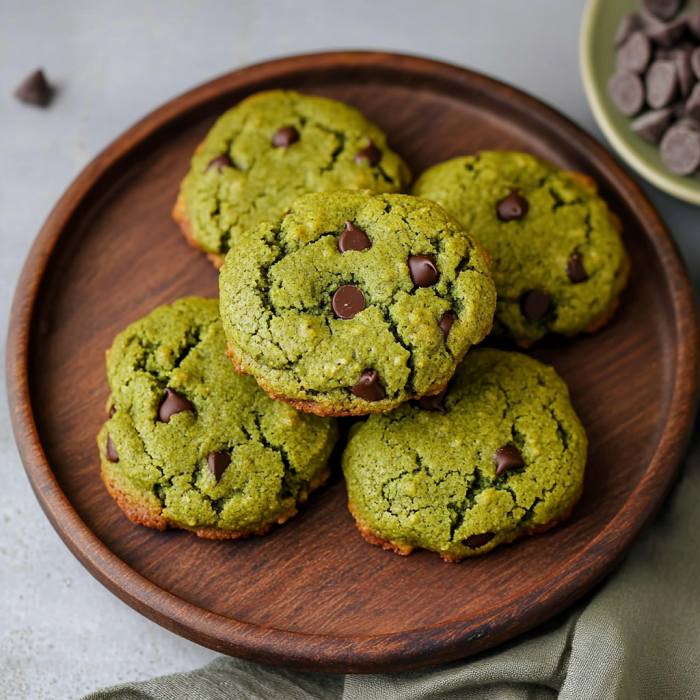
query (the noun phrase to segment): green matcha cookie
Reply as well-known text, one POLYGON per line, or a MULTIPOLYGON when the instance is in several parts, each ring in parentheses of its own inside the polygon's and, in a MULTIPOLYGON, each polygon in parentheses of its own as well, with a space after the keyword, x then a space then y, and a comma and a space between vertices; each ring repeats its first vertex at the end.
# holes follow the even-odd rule
POLYGON ((587 436, 570 403, 567 387, 554 370, 525 355, 492 349, 472 350, 458 368, 444 398, 420 399, 422 407, 406 404, 388 414, 370 416, 366 422, 354 425, 342 459, 351 509, 361 533, 370 542, 406 555, 419 546, 439 553, 447 562, 481 554, 523 535, 544 531, 567 517, 581 494, 587 450, 587 436))
POLYGON ((295 514, 297 504, 328 477, 327 461, 338 435, 335 421, 306 415, 285 404, 271 401, 252 379, 236 373, 226 354, 226 344, 219 316, 217 299, 188 298, 160 307, 119 334, 108 354, 107 367, 110 389, 110 417, 98 435, 103 479, 111 495, 133 522, 164 530, 168 525, 194 531, 201 537, 220 539, 262 534, 295 514))
POLYGON ((220 276, 221 313, 231 356, 238 370, 253 375, 269 395, 319 415, 356 415, 390 410, 409 398, 440 392, 471 345, 479 342, 490 330, 495 304, 495 291, 486 253, 439 205, 406 195, 348 191, 307 195, 297 200, 281 224, 263 223, 248 233, 228 255, 220 276))
POLYGON ((493 276, 499 296, 493 332, 509 335, 525 348, 549 332, 569 335, 596 330, 611 318, 627 278, 628 260, 615 222, 603 200, 596 195, 595 184, 584 175, 562 171, 526 153, 492 151, 451 160, 428 169, 415 184, 413 193, 441 204, 484 246, 493 259, 493 276))
POLYGON ((287 91, 271 91, 253 95, 220 117, 192 159, 191 168, 183 183, 173 214, 191 244, 207 252, 219 268, 225 253, 236 244, 242 233, 264 221, 279 222, 295 199, 306 193, 347 189, 370 189, 377 192, 403 192, 410 180, 409 170, 400 158, 388 148, 385 135, 356 109, 334 100, 287 91))

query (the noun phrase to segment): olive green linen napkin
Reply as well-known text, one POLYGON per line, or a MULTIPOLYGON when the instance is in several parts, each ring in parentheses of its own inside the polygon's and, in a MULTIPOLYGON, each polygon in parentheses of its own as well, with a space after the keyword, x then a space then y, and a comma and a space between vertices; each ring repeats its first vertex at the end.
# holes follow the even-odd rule
POLYGON ((426 670, 389 675, 335 677, 282 671, 223 657, 196 671, 117 687, 88 695, 84 700, 438 700, 567 700, 630 699, 677 700, 700 697, 700 445, 696 440, 678 484, 653 525, 640 538, 625 561, 603 585, 574 608, 517 640, 475 657, 426 670))

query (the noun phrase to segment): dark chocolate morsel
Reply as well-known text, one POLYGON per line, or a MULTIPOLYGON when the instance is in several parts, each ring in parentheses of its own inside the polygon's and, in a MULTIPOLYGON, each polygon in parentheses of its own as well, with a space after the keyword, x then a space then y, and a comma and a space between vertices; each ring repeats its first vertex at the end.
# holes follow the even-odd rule
POLYGON ((476 549, 481 547, 485 545, 493 539, 495 533, 485 533, 481 534, 473 535, 467 538, 462 541, 463 545, 467 547, 472 549, 476 549))
POLYGON ((300 139, 300 135, 296 128, 292 126, 287 126, 279 129, 274 135, 272 141, 273 146, 277 148, 282 147, 287 148, 293 143, 300 139))
POLYGON ((700 83, 697 83, 693 88, 687 101, 685 107, 685 116, 696 121, 700 121, 700 83))
POLYGON ((218 483, 232 460, 228 453, 220 452, 210 452, 207 459, 209 469, 215 478, 216 482, 218 483))
POLYGON ((45 107, 49 105, 54 94, 54 90, 47 80, 42 70, 40 68, 27 77, 17 88, 14 93, 15 97, 25 103, 45 107))
POLYGON ((112 418, 116 412, 116 407, 113 403, 109 410, 109 418, 112 418))
POLYGON ((418 287, 429 287, 433 285, 438 281, 440 274, 435 259, 429 255, 415 255, 408 258, 408 264, 411 278, 414 284, 418 287))
POLYGON ((496 465, 496 476, 499 476, 510 468, 520 468, 525 465, 520 452, 514 445, 507 445, 502 447, 498 448, 494 456, 494 460, 496 465))
POLYGON ((668 105, 676 95, 678 87, 678 82, 677 67, 675 62, 671 60, 660 60, 652 63, 647 72, 645 77, 646 95, 646 100, 650 107, 654 109, 659 109, 668 105))
POLYGON ((676 122, 673 126, 682 126, 692 130, 700 133, 700 124, 697 120, 686 116, 684 116, 676 122))
POLYGON ((662 20, 667 21, 673 19, 679 12, 681 4, 681 0, 641 0, 642 7, 648 12, 662 20))
POLYGON ((536 321, 540 319, 546 314, 550 307, 550 297, 545 291, 536 289, 524 294, 521 300, 521 309, 526 318, 530 320, 536 321))
POLYGON ((443 404, 449 387, 445 387, 440 393, 428 396, 422 396, 417 402, 419 407, 423 410, 440 412, 445 415, 446 411, 443 404))
POLYGON ((700 80, 700 47, 697 47, 692 51, 691 56, 691 67, 696 77, 700 80))
POLYGON ((452 312, 448 311, 443 314, 438 323, 438 325, 443 334, 445 341, 446 341, 450 332, 452 326, 454 322, 454 316, 452 312))
POLYGON ((579 253, 572 253, 567 264, 567 274, 572 283, 580 283, 587 280, 588 276, 583 266, 582 257, 579 253))
POLYGON ((648 15, 644 19, 644 34, 651 40, 662 47, 667 48, 671 48, 681 40, 686 29, 687 23, 683 16, 665 23, 660 21, 648 15))
POLYGON ((658 143, 673 119, 673 113, 671 108, 664 108, 664 109, 645 112, 633 120, 630 125, 631 129, 641 137, 647 141, 654 143, 658 143))
POLYGON ((643 26, 642 20, 639 14, 635 13, 628 13, 622 17, 614 38, 614 44, 618 49, 631 35, 635 31, 641 30, 643 26))
MULTIPOLYGON (((686 26, 692 35, 696 40, 700 40, 700 6, 699 6, 691 12, 685 16, 686 26)), ((700 75, 698 75, 699 80, 700 79, 700 75)))
POLYGON ((617 54, 616 64, 619 71, 623 72, 642 73, 646 68, 651 57, 652 51, 651 43, 646 34, 641 31, 637 31, 632 33, 625 43, 622 45, 617 54))
POLYGON ((497 214, 499 219, 506 222, 519 219, 526 215, 529 209, 529 201, 518 193, 518 188, 513 188, 507 196, 498 202, 497 207, 497 214))
POLYGON ((679 91, 682 97, 687 97, 696 81, 696 77, 693 71, 691 63, 691 59, 694 48, 692 44, 686 42, 682 45, 669 51, 669 59, 675 62, 678 79, 678 85, 679 91))
POLYGON ((642 109, 645 99, 643 83, 639 76, 634 73, 628 72, 617 72, 608 80, 608 93, 611 99, 619 111, 626 116, 634 116, 642 109))
POLYGON ((700 133, 700 122, 690 117, 685 116, 673 125, 675 126, 683 126, 690 129, 700 133))
POLYGON ((375 370, 365 370, 362 374, 359 380, 351 389, 351 393, 355 396, 364 400, 372 402, 382 400, 387 395, 384 388, 379 381, 379 373, 375 370))
POLYGON ((107 437, 106 450, 106 456, 109 461, 115 463, 119 461, 119 457, 116 449, 109 433, 107 437))
POLYGON ((671 111, 673 120, 682 120, 685 116, 685 109, 686 105, 684 100, 680 99, 668 106, 671 111))
POLYGON ((356 153, 354 160, 358 163, 366 159, 369 163, 370 166, 375 166, 381 161, 381 151, 375 146, 370 138, 368 138, 368 145, 356 153))
POLYGON ((339 288, 332 297, 332 309, 337 317, 343 319, 351 319, 365 308, 365 300, 362 291, 356 287, 351 285, 346 285, 339 288))
POLYGON ((681 175, 689 175, 700 167, 700 134, 697 130, 686 124, 678 124, 669 128, 662 138, 660 145, 661 158, 671 172, 681 175))
POLYGON ((194 408, 191 402, 187 399, 181 396, 169 387, 166 387, 164 391, 164 399, 161 404, 159 410, 158 415, 161 422, 168 423, 172 415, 185 411, 190 411, 194 412, 194 408))
POLYGON ((223 154, 214 158, 207 164, 206 171, 208 171, 212 168, 216 168, 216 170, 220 173, 224 167, 233 167, 233 164, 229 156, 225 154, 223 154))
POLYGON ((338 248, 341 253, 349 251, 361 251, 371 248, 371 241, 364 230, 354 225, 350 222, 346 220, 345 227, 338 240, 338 248))

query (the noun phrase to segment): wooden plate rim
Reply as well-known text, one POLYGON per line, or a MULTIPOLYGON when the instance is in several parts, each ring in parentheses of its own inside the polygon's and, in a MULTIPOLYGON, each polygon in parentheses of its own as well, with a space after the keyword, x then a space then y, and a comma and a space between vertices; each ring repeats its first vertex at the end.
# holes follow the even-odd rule
POLYGON ((532 97, 508 85, 469 70, 415 56, 375 52, 336 52, 294 56, 250 66, 213 80, 177 98, 142 119, 99 154, 76 178, 46 220, 29 254, 16 288, 8 333, 6 370, 11 416, 17 444, 34 493, 56 531, 80 562, 113 593, 150 619, 179 634, 218 651, 258 662, 310 671, 339 672, 379 672, 421 667, 475 653, 523 632, 567 607, 609 573, 657 510, 674 481, 690 435, 697 402, 698 356, 698 326, 694 295, 682 261, 661 219, 637 186, 602 146, 561 114, 532 97), (584 550, 538 584, 472 618, 458 618, 404 632, 372 636, 315 635, 279 630, 236 621, 190 604, 148 581, 111 552, 81 519, 61 489, 43 452, 33 414, 28 376, 30 335, 41 280, 58 239, 83 199, 119 160, 173 119, 225 93, 266 80, 347 67, 354 68, 378 67, 469 86, 519 103, 563 137, 581 143, 597 163, 615 179, 625 199, 647 223, 651 242, 663 265, 675 314, 678 354, 668 422, 647 472, 613 520, 584 550))

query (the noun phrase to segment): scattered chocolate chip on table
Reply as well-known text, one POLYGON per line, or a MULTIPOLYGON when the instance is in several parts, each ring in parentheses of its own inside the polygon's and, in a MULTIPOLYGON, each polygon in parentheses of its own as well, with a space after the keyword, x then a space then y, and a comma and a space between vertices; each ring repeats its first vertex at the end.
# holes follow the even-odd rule
POLYGON ((42 107, 46 107, 50 104, 55 92, 54 88, 50 85, 45 76, 43 70, 38 69, 25 79, 14 92, 15 97, 24 103, 42 107))

